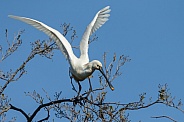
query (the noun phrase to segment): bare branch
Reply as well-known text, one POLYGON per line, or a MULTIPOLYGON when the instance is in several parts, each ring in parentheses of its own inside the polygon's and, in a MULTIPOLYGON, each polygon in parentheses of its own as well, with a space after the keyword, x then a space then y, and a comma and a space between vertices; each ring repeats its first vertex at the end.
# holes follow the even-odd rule
POLYGON ((22 34, 24 31, 24 30, 18 32, 18 35, 17 33, 15 37, 14 35, 14 39, 11 44, 8 39, 8 31, 6 28, 5 33, 6 41, 8 45, 8 50, 7 48, 5 54, 3 53, 3 49, 1 46, 0 49, 1 55, 2 57, 0 61, 1 62, 5 60, 5 59, 11 55, 21 46, 22 42, 22 40, 20 38, 22 34))
POLYGON ((32 120, 41 109, 48 106, 59 103, 66 102, 73 102, 73 100, 71 99, 61 99, 63 100, 51 101, 51 102, 40 105, 39 106, 33 113, 30 117, 30 120, 32 120))
POLYGON ((6 108, 2 110, 1 109, 0 115, 1 115, 6 112, 11 108, 9 107, 6 108))
POLYGON ((25 69, 24 69, 27 63, 32 59, 38 54, 41 55, 41 54, 46 55, 54 49, 52 46, 54 45, 52 44, 48 46, 45 45, 44 48, 41 48, 41 44, 38 42, 34 42, 39 46, 39 50, 37 46, 32 49, 32 51, 28 57, 20 66, 17 70, 10 75, 9 79, 5 79, 6 81, 6 82, 2 88, 0 90, 0 96, 6 88, 10 82, 18 80, 24 73, 26 73, 25 69), (14 77, 20 72, 19 76, 16 78, 14 77))
POLYGON ((45 118, 38 121, 39 122, 41 122, 49 119, 50 116, 49 111, 47 108, 47 117, 45 117, 45 118))
POLYGON ((17 111, 21 113, 25 116, 28 121, 29 119, 29 117, 23 110, 16 107, 10 104, 10 109, 17 111))
POLYGON ((168 116, 162 115, 164 116, 153 116, 150 118, 166 118, 174 122, 178 122, 172 118, 168 116))

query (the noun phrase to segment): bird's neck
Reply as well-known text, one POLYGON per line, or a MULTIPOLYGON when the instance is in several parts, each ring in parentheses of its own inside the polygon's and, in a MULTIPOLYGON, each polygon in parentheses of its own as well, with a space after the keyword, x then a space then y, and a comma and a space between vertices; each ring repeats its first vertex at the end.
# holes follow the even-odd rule
POLYGON ((84 68, 85 72, 88 72, 92 74, 95 70, 93 67, 93 63, 91 62, 90 62, 86 64, 85 63, 84 68))

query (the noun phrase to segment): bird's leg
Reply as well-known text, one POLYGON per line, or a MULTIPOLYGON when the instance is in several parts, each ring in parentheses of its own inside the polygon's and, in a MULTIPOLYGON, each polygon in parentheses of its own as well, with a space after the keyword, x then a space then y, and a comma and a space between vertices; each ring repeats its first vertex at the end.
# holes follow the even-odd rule
POLYGON ((78 85, 79 85, 79 89, 77 97, 79 97, 82 87, 81 86, 80 81, 77 81, 78 85))
POLYGON ((72 76, 70 71, 69 69, 69 74, 71 81, 72 87, 72 91, 73 89, 76 93, 77 91, 74 86, 72 80, 73 77, 72 76))
POLYGON ((89 90, 89 92, 92 92, 92 87, 91 83, 90 78, 88 78, 90 87, 89 90))
MULTIPOLYGON (((70 68, 69 70, 69 74, 71 81, 72 87, 72 91, 73 89, 76 93, 77 91, 74 86, 72 80, 73 77, 70 71, 70 68)), ((80 82, 81 81, 75 81, 77 82, 79 86, 79 90, 77 95, 77 99, 79 96, 82 88, 80 82)))
POLYGON ((89 76, 88 79, 90 87, 88 93, 87 91, 87 96, 86 97, 90 96, 89 95, 92 91, 92 87, 91 82, 89 76))
POLYGON ((72 90, 74 90, 76 93, 77 91, 74 86, 72 80, 72 76, 71 78, 72 90))

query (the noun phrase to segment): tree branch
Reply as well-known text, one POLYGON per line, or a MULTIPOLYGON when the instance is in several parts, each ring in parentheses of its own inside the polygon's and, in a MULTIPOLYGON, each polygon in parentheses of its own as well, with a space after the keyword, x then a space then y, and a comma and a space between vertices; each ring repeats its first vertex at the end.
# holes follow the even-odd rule
POLYGON ((51 101, 51 102, 40 105, 33 113, 30 117, 31 122, 32 120, 41 109, 47 106, 48 106, 59 103, 66 102, 72 102, 75 100, 71 99, 61 99, 63 100, 51 101))
MULTIPOLYGON (((25 72, 24 68, 29 61, 34 58, 35 55, 42 53, 48 49, 56 43, 54 43, 50 45, 45 48, 38 51, 37 50, 35 47, 33 50, 26 60, 27 61, 24 61, 20 67, 13 73, 12 74, 10 78, 9 78, 1 89, 0 91, 0 95, 1 95, 11 81, 14 81, 15 76, 19 73, 18 72, 24 71, 25 72)), ((21 73, 20 76, 15 80, 17 80, 24 74, 21 73)))
POLYGON ((4 113, 8 111, 10 108, 9 106, 8 108, 4 109, 0 112, 0 116, 4 113))
POLYGON ((168 116, 162 115, 164 116, 153 116, 150 118, 165 118, 169 119, 174 122, 178 122, 172 118, 168 116))
POLYGON ((49 111, 50 110, 47 110, 48 114, 47 112, 47 117, 44 118, 38 121, 39 122, 41 122, 49 119, 50 116, 49 111))
POLYGON ((16 107, 10 104, 10 109, 17 111, 18 111, 23 114, 26 118, 28 121, 29 119, 29 117, 23 110, 16 107))

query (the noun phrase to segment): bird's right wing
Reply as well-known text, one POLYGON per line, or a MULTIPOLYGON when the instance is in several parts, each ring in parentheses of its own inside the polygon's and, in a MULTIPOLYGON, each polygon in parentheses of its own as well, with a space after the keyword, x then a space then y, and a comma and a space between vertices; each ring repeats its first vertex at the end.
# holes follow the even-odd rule
POLYGON ((111 10, 110 11, 110 6, 108 6, 104 8, 97 12, 97 13, 94 18, 91 22, 87 27, 80 43, 81 58, 82 57, 83 57, 87 58, 88 54, 87 56, 88 52, 88 45, 89 37, 98 29, 107 21, 109 16, 111 15, 109 14, 111 10))
POLYGON ((68 60, 74 60, 71 58, 76 58, 76 57, 73 52, 72 48, 70 44, 62 34, 58 31, 50 27, 43 23, 36 20, 30 18, 22 17, 11 15, 8 16, 8 17, 19 20, 31 25, 41 31, 48 35, 49 37, 55 41, 59 48, 68 60))

